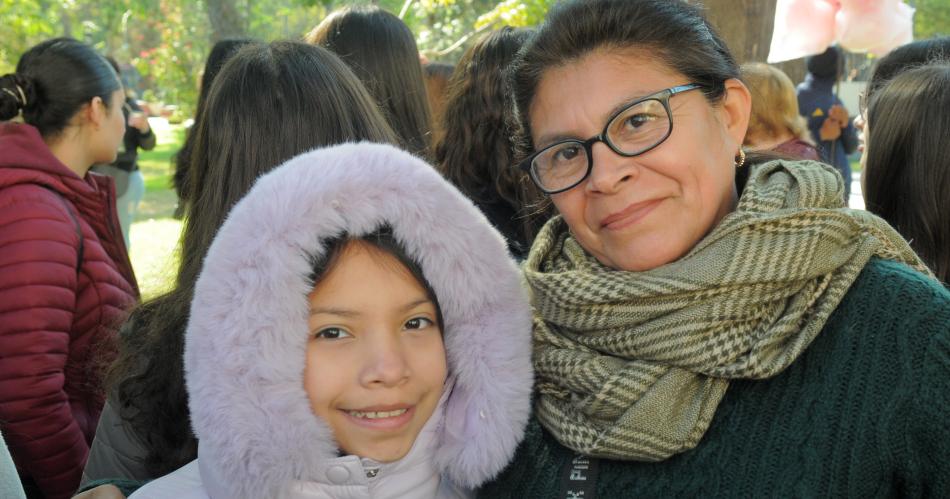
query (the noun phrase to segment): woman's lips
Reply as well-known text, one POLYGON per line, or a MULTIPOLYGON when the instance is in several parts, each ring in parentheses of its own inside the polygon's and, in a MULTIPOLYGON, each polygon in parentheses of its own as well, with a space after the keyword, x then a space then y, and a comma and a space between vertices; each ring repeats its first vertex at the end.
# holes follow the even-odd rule
POLYGON ((618 230, 627 227, 636 223, 646 216, 664 200, 662 199, 655 199, 632 204, 620 211, 612 214, 608 216, 601 221, 601 228, 609 230, 618 230))
POLYGON ((410 422, 415 412, 415 406, 388 406, 379 408, 374 407, 357 410, 350 410, 340 409, 340 411, 348 421, 355 425, 365 428, 375 430, 391 431, 400 429, 410 422))

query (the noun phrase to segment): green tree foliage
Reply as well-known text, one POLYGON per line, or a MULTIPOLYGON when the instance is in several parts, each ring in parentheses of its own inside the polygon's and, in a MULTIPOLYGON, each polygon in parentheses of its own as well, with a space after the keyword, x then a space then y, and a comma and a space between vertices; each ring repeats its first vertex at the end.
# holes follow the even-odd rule
POLYGON ((915 39, 923 39, 930 38, 934 36, 950 36, 950 0, 918 0, 910 2, 916 9, 914 20, 914 35, 915 39))

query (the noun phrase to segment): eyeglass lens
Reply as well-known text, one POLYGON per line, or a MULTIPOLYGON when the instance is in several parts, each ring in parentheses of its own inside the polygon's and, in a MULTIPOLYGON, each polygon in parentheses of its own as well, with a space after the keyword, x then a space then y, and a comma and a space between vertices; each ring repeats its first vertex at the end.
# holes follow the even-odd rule
MULTIPOLYGON (((671 126, 671 121, 666 108, 660 100, 650 99, 635 104, 619 113, 606 127, 606 138, 611 148, 624 155, 633 156, 656 146, 668 136, 671 126)), ((585 177, 590 166, 589 150, 582 141, 566 141, 552 146, 544 150, 535 157, 532 166, 534 177, 545 191, 557 191, 569 188, 581 181, 585 177)))

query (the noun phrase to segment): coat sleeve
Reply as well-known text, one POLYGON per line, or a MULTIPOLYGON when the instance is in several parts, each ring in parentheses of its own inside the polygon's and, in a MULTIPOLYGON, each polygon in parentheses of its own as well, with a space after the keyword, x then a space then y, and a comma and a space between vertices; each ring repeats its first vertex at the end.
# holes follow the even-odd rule
POLYGON ((111 400, 107 400, 100 417, 96 433, 82 477, 82 488, 94 480, 111 479, 146 480, 154 478, 146 469, 144 465, 147 450, 130 425, 126 423, 112 405, 111 400))
POLYGON ((0 420, 6 441, 17 465, 34 480, 48 498, 68 498, 77 487, 88 449, 84 434, 74 418, 64 387, 64 369, 69 352, 77 283, 78 236, 75 223, 60 199, 53 193, 34 186, 16 186, 0 190, 0 346, 0 420))
MULTIPOLYGON (((847 126, 843 128, 839 139, 846 154, 852 154, 857 150, 858 142, 857 131, 853 123, 853 120, 849 120, 847 126)), ((843 106, 843 103, 836 95, 835 100, 836 104, 843 106)))

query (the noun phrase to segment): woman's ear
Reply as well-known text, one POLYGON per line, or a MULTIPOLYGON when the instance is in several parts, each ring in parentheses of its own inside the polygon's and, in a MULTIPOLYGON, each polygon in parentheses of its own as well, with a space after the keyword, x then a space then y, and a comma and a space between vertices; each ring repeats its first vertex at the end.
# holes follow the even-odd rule
POLYGON ((108 114, 108 110, 104 102, 101 97, 95 96, 83 107, 83 117, 87 123, 98 129, 106 121, 108 114))
POLYGON ((722 102, 721 111, 721 118, 729 135, 735 140, 736 144, 742 144, 748 127, 751 111, 751 94, 749 90, 740 80, 734 78, 725 81, 725 94, 722 102))

